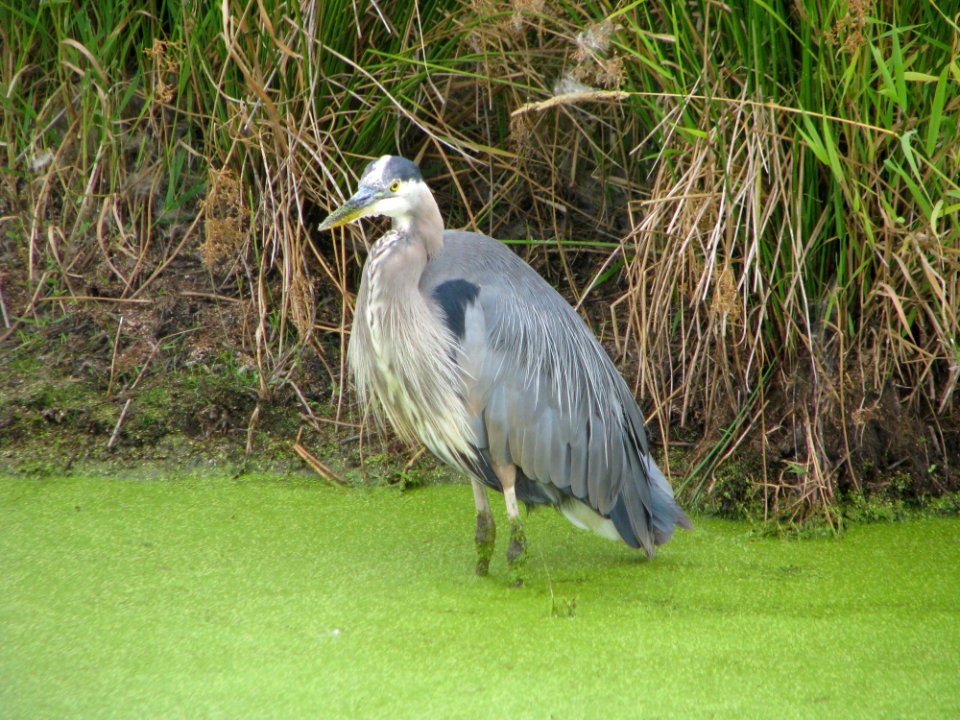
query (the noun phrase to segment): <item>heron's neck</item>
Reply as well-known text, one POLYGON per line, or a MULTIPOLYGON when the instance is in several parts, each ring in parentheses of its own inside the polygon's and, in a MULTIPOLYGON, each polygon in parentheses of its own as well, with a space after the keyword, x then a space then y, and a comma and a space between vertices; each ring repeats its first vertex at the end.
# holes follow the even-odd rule
POLYGON ((427 261, 440 252, 443 246, 444 223, 434 196, 424 184, 415 204, 416 212, 399 216, 393 217, 393 228, 398 231, 423 243, 427 261))

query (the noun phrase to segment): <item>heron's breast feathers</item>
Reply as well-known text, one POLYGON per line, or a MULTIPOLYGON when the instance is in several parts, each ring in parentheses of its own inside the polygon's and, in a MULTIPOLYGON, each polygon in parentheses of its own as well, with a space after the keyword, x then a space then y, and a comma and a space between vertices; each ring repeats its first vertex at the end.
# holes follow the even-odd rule
POLYGON ((475 443, 465 404, 465 387, 463 375, 455 360, 456 338, 416 289, 403 297, 387 297, 376 287, 376 279, 365 275, 358 300, 353 332, 348 353, 348 362, 362 401, 372 397, 374 410, 379 410, 396 432, 407 441, 418 439, 448 464, 466 470, 464 458, 473 458, 475 443))

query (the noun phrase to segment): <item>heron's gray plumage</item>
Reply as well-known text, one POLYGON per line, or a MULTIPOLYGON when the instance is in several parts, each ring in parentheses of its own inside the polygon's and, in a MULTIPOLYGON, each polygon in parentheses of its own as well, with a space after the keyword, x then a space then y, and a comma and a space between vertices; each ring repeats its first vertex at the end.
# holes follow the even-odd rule
POLYGON ((392 216, 394 228, 374 244, 364 268, 348 355, 349 364, 362 399, 373 398, 387 420, 405 440, 419 439, 442 460, 507 495, 508 513, 513 495, 529 504, 553 504, 573 521, 650 553, 671 537, 675 526, 691 527, 668 483, 650 456, 642 415, 622 377, 583 320, 546 281, 500 242, 481 234, 444 229, 438 207, 415 165, 401 158, 384 157, 368 165, 357 194, 322 224, 328 228, 372 213, 392 216))
POLYGON ((688 525, 667 483, 650 456, 640 412, 626 384, 583 320, 553 288, 502 243, 480 234, 446 230, 442 250, 426 267, 418 284, 422 295, 430 298, 441 285, 457 280, 480 289, 464 313, 465 336, 454 344, 458 366, 463 369, 468 414, 480 462, 517 465, 533 487, 518 484, 518 497, 534 505, 548 499, 557 506, 568 496, 580 500, 605 517, 611 517, 622 538, 633 547, 642 546, 649 552, 670 538, 675 524, 688 525))

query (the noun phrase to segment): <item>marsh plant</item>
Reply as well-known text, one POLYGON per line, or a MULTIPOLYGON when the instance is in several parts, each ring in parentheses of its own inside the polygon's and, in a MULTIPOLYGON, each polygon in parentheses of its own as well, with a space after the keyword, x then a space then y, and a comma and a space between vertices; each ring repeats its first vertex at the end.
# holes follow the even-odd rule
POLYGON ((318 2, 180 3, 65 0, 0 6, 1 307, 5 345, 49 314, 89 312, 121 349, 143 341, 141 367, 163 342, 191 328, 177 349, 201 359, 227 341, 256 366, 261 403, 292 387, 311 423, 320 404, 338 404, 341 423, 360 418, 341 385, 343 355, 366 238, 361 227, 331 241, 315 236, 315 223, 353 184, 367 157, 398 151, 420 161, 452 225, 472 227, 509 241, 581 308, 644 400, 659 439, 698 438, 682 490, 694 499, 713 493, 717 467, 735 453, 761 458, 756 472, 742 475, 743 491, 772 516, 802 516, 830 506, 846 493, 885 492, 887 478, 909 472, 918 494, 957 489, 960 454, 958 311, 960 307, 960 80, 958 16, 948 3, 841 0, 787 2, 571 3, 554 0, 427 0, 388 3, 318 2), (304 387, 297 372, 308 355, 328 381, 304 387))

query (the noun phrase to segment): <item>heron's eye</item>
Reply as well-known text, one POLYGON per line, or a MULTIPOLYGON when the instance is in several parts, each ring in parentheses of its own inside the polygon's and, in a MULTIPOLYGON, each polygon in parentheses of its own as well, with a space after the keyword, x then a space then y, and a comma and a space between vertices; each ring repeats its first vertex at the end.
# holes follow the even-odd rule
POLYGON ((399 190, 400 186, 400 182, 396 180, 390 184, 389 188, 391 192, 396 192, 399 190))

